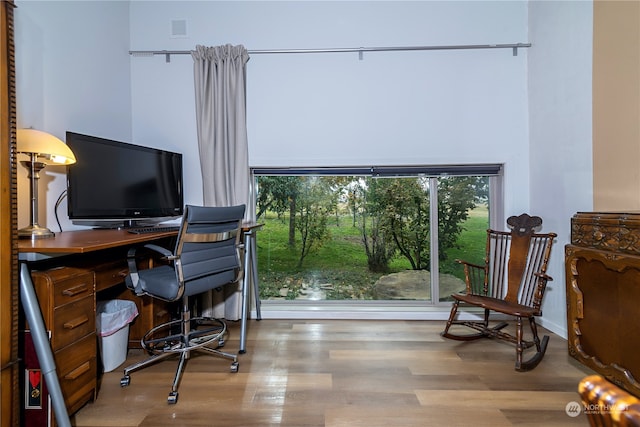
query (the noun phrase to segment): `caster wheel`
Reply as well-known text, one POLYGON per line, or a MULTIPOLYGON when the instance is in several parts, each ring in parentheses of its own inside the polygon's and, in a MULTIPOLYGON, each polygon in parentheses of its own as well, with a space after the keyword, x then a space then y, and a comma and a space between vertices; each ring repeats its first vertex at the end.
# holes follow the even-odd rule
POLYGON ((239 369, 239 363, 236 361, 232 363, 230 367, 230 372, 233 373, 237 373, 239 369))
POLYGON ((224 347, 225 343, 225 342, 224 338, 220 338, 218 341, 218 348, 223 347, 224 347))
POLYGON ((128 375, 126 375, 121 378, 120 383, 121 387, 125 387, 129 385, 130 383, 130 376, 128 375))
POLYGON ((168 404, 176 404, 178 399, 178 392, 170 392, 167 400, 168 402, 168 404))

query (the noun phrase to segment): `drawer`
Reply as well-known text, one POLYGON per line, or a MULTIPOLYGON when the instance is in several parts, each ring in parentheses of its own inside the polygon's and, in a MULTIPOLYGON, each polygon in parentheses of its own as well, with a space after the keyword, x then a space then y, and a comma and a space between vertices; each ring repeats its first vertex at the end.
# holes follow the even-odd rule
MULTIPOLYGON (((43 271, 37 271, 32 274, 37 293, 39 298, 47 299, 51 307, 57 307, 80 299, 94 293, 94 272, 84 269, 65 267, 43 271)), ((42 305, 44 301, 39 302, 42 305)))
POLYGON ((106 262, 95 266, 94 273, 95 271, 95 286, 96 292, 106 289, 124 282, 124 278, 129 272, 125 257, 121 258, 123 259, 110 262, 106 262))
POLYGON ((72 343, 89 334, 94 333, 96 329, 95 320, 95 302, 94 293, 84 298, 56 308, 54 310, 52 334, 52 347, 54 351, 62 348, 72 343))
POLYGON ((94 395, 97 384, 97 356, 96 335, 93 333, 73 344, 55 352, 54 356, 56 364, 57 373, 61 389, 68 409, 77 409, 77 403, 85 403, 87 394, 93 390, 94 395))

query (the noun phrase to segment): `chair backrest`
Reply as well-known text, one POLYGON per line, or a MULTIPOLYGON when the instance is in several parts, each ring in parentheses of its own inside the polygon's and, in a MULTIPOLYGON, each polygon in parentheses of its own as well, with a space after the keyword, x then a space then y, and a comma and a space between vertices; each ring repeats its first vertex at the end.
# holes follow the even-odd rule
POLYGON ((176 274, 182 290, 182 296, 189 296, 201 293, 240 280, 242 273, 240 258, 238 250, 242 233, 242 222, 245 210, 245 205, 226 207, 206 207, 187 205, 185 210, 174 253, 176 274))
POLYGON ((581 397, 585 412, 591 426, 598 427, 629 426, 640 426, 640 399, 615 385, 599 375, 590 375, 581 380, 578 387, 578 391, 581 397))
POLYGON ((487 239, 485 259, 487 270, 485 277, 484 294, 493 297, 539 309, 542 297, 538 291, 538 285, 539 279, 537 273, 546 274, 550 253, 556 234, 552 233, 541 234, 533 232, 542 225, 542 218, 523 214, 511 217, 506 221, 511 229, 510 232, 491 230, 487 230, 487 239))

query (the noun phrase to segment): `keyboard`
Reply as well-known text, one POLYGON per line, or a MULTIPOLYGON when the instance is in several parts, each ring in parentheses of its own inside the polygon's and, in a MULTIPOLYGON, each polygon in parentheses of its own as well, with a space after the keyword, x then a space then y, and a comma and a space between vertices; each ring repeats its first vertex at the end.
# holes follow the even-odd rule
POLYGON ((178 232, 180 228, 179 224, 175 226, 161 226, 145 227, 131 228, 127 230, 129 233, 136 234, 161 233, 164 232, 178 232))

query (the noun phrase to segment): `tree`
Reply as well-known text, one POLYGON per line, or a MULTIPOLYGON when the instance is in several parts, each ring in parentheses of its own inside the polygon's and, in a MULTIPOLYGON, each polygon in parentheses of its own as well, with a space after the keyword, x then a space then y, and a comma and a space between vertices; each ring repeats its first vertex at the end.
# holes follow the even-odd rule
POLYGON ((280 216, 289 209, 289 199, 294 198, 298 190, 298 180, 292 176, 261 176, 257 178, 257 211, 256 215, 258 219, 268 211, 276 212, 280 216))
POLYGON ((485 193, 487 185, 483 186, 481 184, 486 182, 486 178, 470 177, 441 177, 438 181, 438 197, 439 201, 438 208, 438 223, 439 260, 442 261, 446 259, 447 250, 456 246, 457 239, 463 230, 463 223, 468 219, 468 212, 476 207, 476 200, 481 199, 485 193))
MULTIPOLYGON (((397 248, 397 252, 408 260, 414 270, 431 269, 430 230, 430 191, 428 178, 395 178, 393 179, 378 179, 378 185, 370 189, 375 192, 376 203, 369 205, 369 210, 375 209, 381 214, 379 227, 386 241, 393 241, 397 248)), ((440 261, 445 260, 448 249, 454 247, 462 230, 462 223, 468 218, 468 211, 475 207, 477 189, 483 187, 476 177, 439 177, 438 183, 438 252, 440 261)))
POLYGON ((419 178, 395 178, 383 180, 387 182, 381 195, 383 209, 383 216, 381 220, 382 229, 388 239, 396 243, 398 252, 408 260, 414 270, 430 269, 429 221, 430 217, 428 188, 419 178))
POLYGON ((296 222, 296 228, 300 233, 300 238, 301 244, 298 265, 300 269, 305 258, 311 253, 322 245, 324 241, 330 237, 327 227, 327 221, 335 203, 334 193, 327 181, 316 177, 305 177, 300 179, 300 183, 299 190, 296 201, 296 214, 298 218, 296 222))
POLYGON ((396 250, 396 245, 388 240, 381 228, 384 208, 381 204, 383 200, 381 196, 383 186, 378 179, 371 178, 363 179, 356 180, 349 190, 349 204, 354 216, 354 226, 355 222, 356 214, 359 213, 361 218, 360 225, 362 237, 362 242, 364 246, 367 258, 368 268, 370 272, 387 272, 389 268, 389 262, 392 258, 396 250))
POLYGON ((301 178, 294 176, 262 176, 257 178, 257 218, 259 218, 269 210, 277 213, 278 217, 282 217, 285 212, 289 211, 289 238, 288 243, 291 247, 295 246, 295 224, 296 200, 301 182, 301 178))

